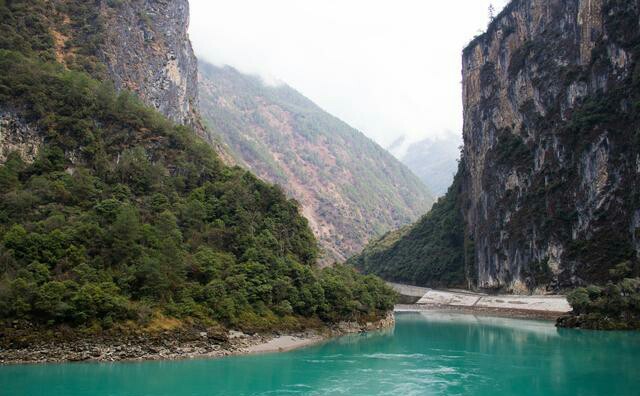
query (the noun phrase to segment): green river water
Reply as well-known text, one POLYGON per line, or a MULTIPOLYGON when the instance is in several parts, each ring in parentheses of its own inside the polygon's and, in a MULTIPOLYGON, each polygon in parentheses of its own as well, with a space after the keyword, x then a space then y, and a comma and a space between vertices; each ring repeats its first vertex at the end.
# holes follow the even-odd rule
POLYGON ((39 395, 56 396, 95 395, 124 396, 162 395, 173 396, 228 395, 575 395, 640 395, 640 332, 598 332, 558 329, 548 322, 496 318, 457 314, 429 313, 398 313, 395 330, 343 337, 319 345, 286 353, 231 357, 222 359, 128 363, 86 363, 6 366, 0 367, 0 395, 39 395))

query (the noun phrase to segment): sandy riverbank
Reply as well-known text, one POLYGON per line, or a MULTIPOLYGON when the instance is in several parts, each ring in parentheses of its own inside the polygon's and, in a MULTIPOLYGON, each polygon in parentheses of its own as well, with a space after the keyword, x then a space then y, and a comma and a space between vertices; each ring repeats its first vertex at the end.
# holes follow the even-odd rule
POLYGON ((283 352, 301 348, 319 343, 326 340, 328 338, 322 335, 301 337, 286 335, 282 336, 278 336, 267 341, 259 344, 252 345, 244 349, 244 352, 248 354, 278 352, 283 352))

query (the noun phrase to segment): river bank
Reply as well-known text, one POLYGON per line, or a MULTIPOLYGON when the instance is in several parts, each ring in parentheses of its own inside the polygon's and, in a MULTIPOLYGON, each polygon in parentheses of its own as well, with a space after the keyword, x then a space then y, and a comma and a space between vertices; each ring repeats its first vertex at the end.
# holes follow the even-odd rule
POLYGON ((425 312, 448 313, 453 313, 477 315, 521 319, 541 320, 550 321, 555 321, 566 313, 549 311, 535 311, 519 309, 492 308, 484 307, 466 307, 441 305, 443 306, 418 304, 397 304, 394 309, 395 312, 425 312))
POLYGON ((155 360, 171 360, 201 358, 216 358, 234 355, 275 352, 281 352, 304 347, 319 343, 331 338, 351 333, 373 331, 393 326, 395 321, 392 311, 384 318, 374 322, 361 323, 353 322, 342 322, 322 328, 284 334, 280 333, 262 334, 247 334, 233 330, 223 334, 218 331, 200 331, 203 329, 183 329, 176 331, 167 331, 150 334, 127 335, 89 336, 76 339, 62 338, 55 340, 36 342, 20 345, 0 347, 0 365, 17 364, 50 363, 89 361, 102 362, 155 360))
POLYGON ((178 396, 213 395, 219 396, 328 395, 368 396, 375 395, 447 395, 502 396, 637 395, 640 384, 637 368, 640 364, 640 334, 631 332, 558 331, 551 322, 532 321, 457 314, 408 314, 397 314, 394 329, 328 340, 315 347, 299 349, 293 352, 253 355, 249 358, 196 359, 128 364, 68 364, 14 365, 0 366, 0 395, 56 396, 130 396, 135 395, 178 396))
POLYGON ((572 309, 563 295, 494 295, 455 289, 439 290, 392 283, 387 283, 401 295, 401 303, 395 306, 395 312, 450 312, 476 314, 516 318, 554 320, 566 314, 572 309))

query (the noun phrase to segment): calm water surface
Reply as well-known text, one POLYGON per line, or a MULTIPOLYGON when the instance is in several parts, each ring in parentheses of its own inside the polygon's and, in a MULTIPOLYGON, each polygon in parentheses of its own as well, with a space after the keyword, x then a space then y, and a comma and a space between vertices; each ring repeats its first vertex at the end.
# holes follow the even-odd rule
POLYGON ((99 395, 122 396, 165 395, 169 396, 236 395, 495 395, 640 395, 640 333, 591 332, 575 330, 558 330, 549 322, 504 319, 467 315, 434 313, 416 314, 397 314, 397 325, 393 331, 344 337, 321 345, 287 353, 235 357, 223 359, 134 363, 30 365, 0 367, 0 395, 43 395, 52 396, 99 395))

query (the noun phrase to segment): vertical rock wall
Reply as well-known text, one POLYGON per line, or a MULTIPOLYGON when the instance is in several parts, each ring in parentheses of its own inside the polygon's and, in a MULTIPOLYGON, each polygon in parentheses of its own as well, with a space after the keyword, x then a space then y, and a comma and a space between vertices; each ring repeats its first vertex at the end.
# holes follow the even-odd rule
POLYGON ((463 69, 465 196, 464 214, 467 233, 475 248, 470 263, 479 288, 504 288, 516 291, 547 287, 556 288, 604 279, 609 268, 627 259, 635 260, 639 251, 640 201, 638 197, 640 162, 638 151, 637 80, 640 69, 637 65, 639 18, 637 0, 513 0, 491 24, 486 33, 472 41, 463 53, 463 69))
POLYGON ((99 56, 106 66, 118 89, 127 89, 137 93, 144 102, 156 108, 175 122, 192 126, 200 135, 204 133, 197 112, 198 105, 197 62, 188 37, 189 7, 187 0, 131 0, 114 5, 107 2, 101 2, 101 15, 104 25, 104 38, 99 50, 99 56))

